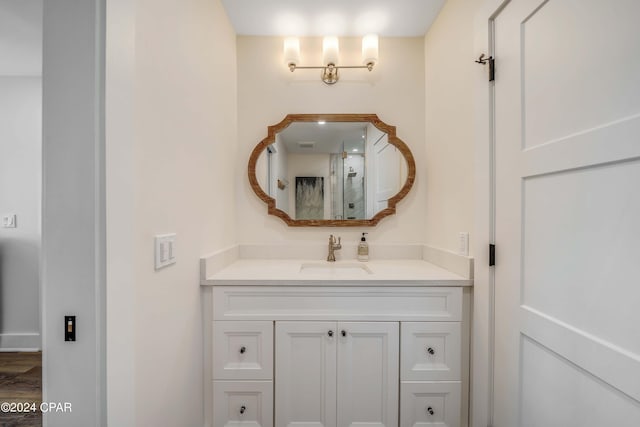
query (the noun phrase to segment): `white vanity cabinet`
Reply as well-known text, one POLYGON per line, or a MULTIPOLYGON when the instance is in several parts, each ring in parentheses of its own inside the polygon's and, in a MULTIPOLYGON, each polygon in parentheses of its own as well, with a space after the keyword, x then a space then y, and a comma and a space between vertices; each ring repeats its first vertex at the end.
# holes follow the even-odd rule
POLYGON ((276 363, 275 396, 276 405, 275 418, 277 426, 310 426, 325 427, 366 425, 370 426, 397 427, 398 416, 399 346, 399 324, 395 322, 351 322, 275 321, 275 357, 276 363))
POLYGON ((248 426, 257 427, 461 427, 463 366, 462 333, 462 287, 452 286, 211 286, 205 292, 205 333, 209 340, 205 347, 206 370, 209 380, 205 390, 207 401, 207 425, 214 427, 248 426))
POLYGON ((400 386, 401 400, 400 417, 401 427, 418 427, 428 426, 451 427, 461 425, 461 362, 462 356, 461 322, 401 322, 401 377, 400 386))
POLYGON ((211 367, 213 384, 213 426, 230 426, 273 427, 273 321, 216 321, 210 326, 213 339, 211 367))

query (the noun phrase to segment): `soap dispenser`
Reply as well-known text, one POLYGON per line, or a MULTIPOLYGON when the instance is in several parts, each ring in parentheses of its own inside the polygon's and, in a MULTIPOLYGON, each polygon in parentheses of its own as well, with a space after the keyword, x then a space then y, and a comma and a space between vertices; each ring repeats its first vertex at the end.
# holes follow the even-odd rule
POLYGON ((362 235, 361 240, 358 246, 357 255, 358 260, 364 262, 369 260, 369 247, 365 235, 369 233, 367 233, 363 232, 362 235))

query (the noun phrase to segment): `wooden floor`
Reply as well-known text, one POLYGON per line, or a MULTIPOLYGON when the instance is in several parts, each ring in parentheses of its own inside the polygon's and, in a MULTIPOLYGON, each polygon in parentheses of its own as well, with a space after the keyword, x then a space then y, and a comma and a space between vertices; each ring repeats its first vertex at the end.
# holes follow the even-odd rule
POLYGON ((34 412, 18 413, 8 413, 0 411, 0 427, 40 427, 42 423, 42 418, 39 408, 42 398, 42 352, 32 353, 8 353, 0 352, 0 403, 7 402, 35 403, 38 410, 34 412))

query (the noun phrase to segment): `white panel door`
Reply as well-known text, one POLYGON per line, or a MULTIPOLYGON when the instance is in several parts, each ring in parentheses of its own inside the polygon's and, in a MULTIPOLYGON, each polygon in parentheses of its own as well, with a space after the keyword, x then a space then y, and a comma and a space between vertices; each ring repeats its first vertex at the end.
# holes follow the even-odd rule
POLYGON ((275 349, 275 390, 276 402, 275 413, 276 427, 336 427, 336 347, 337 335, 335 322, 296 322, 282 321, 276 322, 275 349))
POLYGON ((388 135, 385 134, 381 139, 376 142, 373 148, 375 177, 374 186, 374 197, 375 201, 374 210, 374 214, 388 207, 388 199, 397 194, 400 188, 400 164, 403 159, 396 147, 388 142, 388 135))
POLYGON ((398 427, 399 366, 399 324, 395 322, 339 322, 338 327, 338 368, 337 391, 338 427, 398 427))
POLYGON ((367 218, 372 218, 377 213, 376 208, 377 204, 376 203, 375 192, 377 175, 375 158, 376 146, 380 139, 386 136, 386 134, 371 124, 369 122, 366 129, 365 162, 365 175, 366 179, 365 183, 366 193, 366 212, 367 218))
POLYGON ((498 14, 493 25, 496 66, 495 95, 495 227, 496 257, 494 427, 637 427, 640 423, 640 286, 637 266, 640 259, 640 45, 637 23, 640 13, 639 0, 512 0, 498 14))

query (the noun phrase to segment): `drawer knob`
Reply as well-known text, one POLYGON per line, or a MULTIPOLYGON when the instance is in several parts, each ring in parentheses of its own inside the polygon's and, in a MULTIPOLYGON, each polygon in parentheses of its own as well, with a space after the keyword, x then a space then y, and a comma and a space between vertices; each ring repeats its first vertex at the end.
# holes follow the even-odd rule
POLYGON ((244 354, 246 351, 246 347, 244 346, 242 346, 239 351, 240 351, 241 354, 244 354))
POLYGON ((240 414, 244 414, 246 410, 246 405, 245 407, 244 405, 240 407, 240 414))
POLYGON ((346 330, 342 330, 341 333, 342 336, 345 337, 346 337, 347 333, 346 330))
POLYGON ((427 410, 428 414, 430 415, 434 415, 434 411, 432 407, 428 407, 427 410))
POLYGON ((333 336, 334 332, 331 330, 328 331, 328 336, 331 337, 333 336))
POLYGON ((435 354, 435 350, 432 348, 430 346, 427 350, 427 353, 431 355, 434 355, 435 354))

